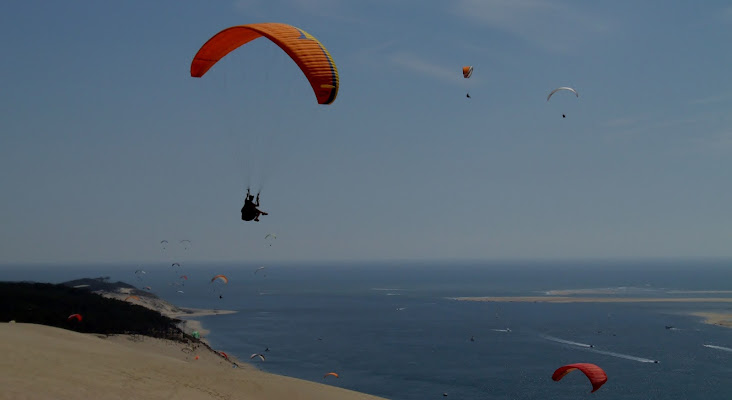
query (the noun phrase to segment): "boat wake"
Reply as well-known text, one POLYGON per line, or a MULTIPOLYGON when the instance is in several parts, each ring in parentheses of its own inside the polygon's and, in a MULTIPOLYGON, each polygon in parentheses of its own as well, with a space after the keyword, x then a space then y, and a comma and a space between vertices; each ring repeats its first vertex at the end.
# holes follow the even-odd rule
POLYGON ((591 348, 594 346, 593 345, 577 342, 567 340, 558 338, 551 336, 545 335, 541 335, 542 338, 559 343, 586 348, 591 348))
POLYGON ((640 357, 619 353, 612 352, 608 351, 598 350, 593 348, 590 351, 597 353, 611 356, 624 359, 635 361, 643 363, 660 363, 656 360, 640 357))
POLYGON ((541 335, 542 338, 555 342, 569 345, 582 348, 595 353, 602 354, 615 357, 639 362, 646 363, 660 363, 656 360, 625 354, 608 351, 600 350, 596 349, 594 345, 577 342, 546 335, 541 335))
POLYGON ((707 344, 703 344, 704 347, 710 348, 714 349, 728 352, 732 352, 732 348, 707 344))

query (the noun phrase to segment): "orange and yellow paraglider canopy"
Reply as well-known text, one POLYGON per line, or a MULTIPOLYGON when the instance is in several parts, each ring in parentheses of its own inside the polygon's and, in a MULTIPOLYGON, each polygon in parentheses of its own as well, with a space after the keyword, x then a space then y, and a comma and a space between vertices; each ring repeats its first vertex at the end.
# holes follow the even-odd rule
POLYGON ((260 23, 235 26, 223 30, 212 37, 199 49, 191 64, 191 77, 201 77, 216 63, 232 51, 249 42, 263 36, 270 40, 286 52, 299 67, 310 83, 319 104, 331 104, 336 98, 339 86, 339 76, 334 60, 326 49, 316 38, 299 28, 290 25, 279 23, 260 23))

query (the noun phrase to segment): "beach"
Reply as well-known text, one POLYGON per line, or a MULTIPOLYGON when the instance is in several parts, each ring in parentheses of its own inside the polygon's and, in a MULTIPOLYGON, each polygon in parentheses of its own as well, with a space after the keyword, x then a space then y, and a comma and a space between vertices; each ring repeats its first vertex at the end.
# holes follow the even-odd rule
MULTIPOLYGON (((140 336, 120 335, 108 336, 85 334, 42 325, 15 323, 0 323, 0 351, 3 355, 0 362, 4 370, 0 377, 0 399, 176 399, 180 400, 209 399, 260 399, 276 400, 317 399, 321 400, 380 399, 376 397, 327 385, 266 373, 246 364, 240 364, 234 369, 233 358, 229 361, 204 346, 193 348, 183 343, 140 336)), ((313 371, 315 376, 329 371, 313 371)))
POLYGON ((116 292, 101 291, 97 292, 102 296, 128 302, 145 307, 158 312, 167 317, 180 320, 178 327, 186 333, 191 335, 195 330, 202 336, 201 340, 205 340, 204 336, 210 333, 199 321, 192 318, 204 316, 221 315, 237 313, 235 311, 229 310, 186 308, 176 306, 164 300, 157 297, 145 296, 132 296, 132 289, 124 288, 116 292))
POLYGON ((537 303, 541 302, 546 303, 668 303, 672 302, 681 303, 732 303, 732 298, 667 298, 623 297, 580 297, 558 296, 517 296, 513 297, 454 297, 453 300, 464 301, 495 302, 533 302, 537 303))

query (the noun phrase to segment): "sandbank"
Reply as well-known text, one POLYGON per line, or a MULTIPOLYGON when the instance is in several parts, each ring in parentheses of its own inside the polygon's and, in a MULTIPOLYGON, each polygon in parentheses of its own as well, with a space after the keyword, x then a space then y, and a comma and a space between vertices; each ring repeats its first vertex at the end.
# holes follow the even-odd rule
MULTIPOLYGON (((188 400, 211 399, 292 400, 379 400, 377 397, 323 384, 266 373, 246 364, 239 364, 240 368, 233 368, 233 364, 204 346, 194 348, 182 343, 140 336, 119 335, 107 337, 91 334, 84 334, 42 325, 15 323, 0 323, 0 355, 0 362, 3 372, 0 376, 0 399, 102 399, 167 399, 188 400)), ((313 378, 319 379, 325 371, 313 371, 313 378)))
POLYGON ((706 312, 693 312, 688 315, 700 317, 704 319, 704 323, 708 324, 721 326, 723 327, 732 328, 732 313, 706 312))
POLYGON ((450 299, 461 301, 498 302, 515 302, 570 303, 664 303, 668 302, 689 303, 732 303, 732 297, 727 298, 723 297, 696 298, 694 297, 677 298, 673 297, 657 298, 645 297, 580 297, 558 296, 518 296, 514 297, 454 297, 450 299))

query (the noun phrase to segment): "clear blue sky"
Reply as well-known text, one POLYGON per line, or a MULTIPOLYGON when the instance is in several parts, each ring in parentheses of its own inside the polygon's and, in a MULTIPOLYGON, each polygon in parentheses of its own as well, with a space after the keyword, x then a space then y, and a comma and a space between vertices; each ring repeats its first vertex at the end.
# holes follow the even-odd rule
POLYGON ((731 257, 732 248, 732 6, 729 1, 553 1, 531 0, 381 1, 298 0, 278 1, 6 1, 0 14, 3 55, 0 72, 0 263, 143 262, 161 259, 160 240, 192 239, 191 260, 297 260, 731 257), (260 22, 285 22, 310 32, 328 48, 340 69, 340 93, 333 106, 318 106, 305 78, 282 52, 262 38, 230 55, 200 80, 189 77, 190 59, 208 38, 228 26, 260 22), (238 220, 246 183, 262 189, 262 208, 271 213, 256 224, 238 220), (578 89, 579 100, 564 92, 546 102, 547 92, 561 85, 578 89), (473 79, 463 80, 461 66, 474 65, 473 79), (270 249, 263 240, 268 231, 280 236, 270 249))

